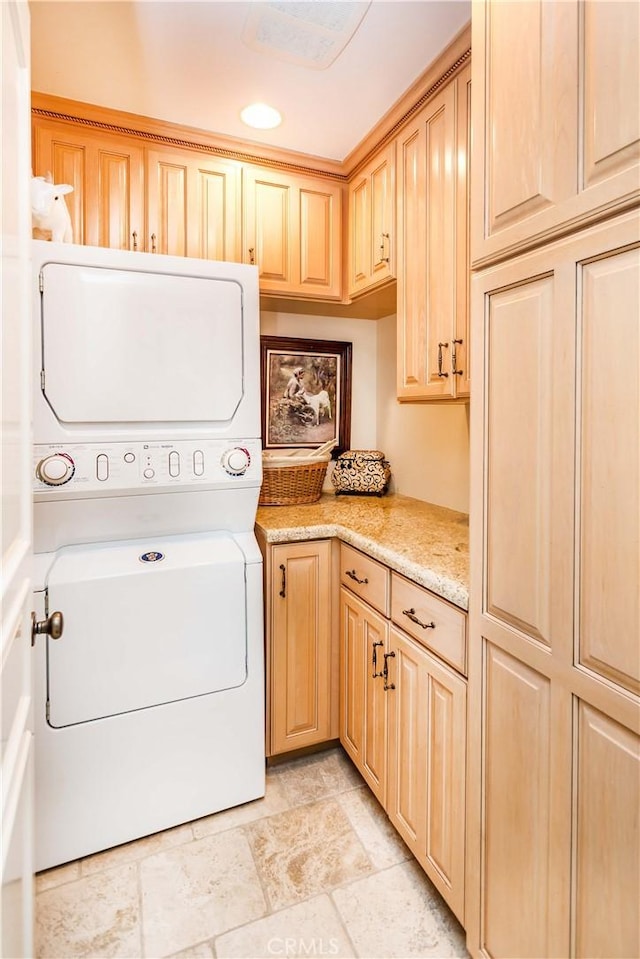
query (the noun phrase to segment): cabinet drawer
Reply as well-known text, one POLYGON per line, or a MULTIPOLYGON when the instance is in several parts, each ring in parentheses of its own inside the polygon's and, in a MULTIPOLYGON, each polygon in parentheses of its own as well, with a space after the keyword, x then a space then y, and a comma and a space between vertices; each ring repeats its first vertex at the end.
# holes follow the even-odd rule
POLYGON ((407 633, 465 675, 467 670, 466 643, 466 614, 440 599, 427 590, 397 574, 391 573, 391 619, 407 633))
POLYGON ((341 543, 340 556, 340 582, 385 616, 389 617, 389 603, 390 581, 388 568, 358 551, 341 543))

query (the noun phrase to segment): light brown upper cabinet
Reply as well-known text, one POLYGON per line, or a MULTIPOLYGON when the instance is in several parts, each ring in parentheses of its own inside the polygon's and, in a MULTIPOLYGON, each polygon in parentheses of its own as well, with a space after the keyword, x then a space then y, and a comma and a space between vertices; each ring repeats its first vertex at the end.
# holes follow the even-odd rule
POLYGON ((412 401, 461 398, 469 396, 469 261, 468 216, 469 179, 468 166, 470 69, 468 65, 439 91, 400 133, 397 139, 398 228, 397 232, 398 266, 398 399, 412 401))
POLYGON ((637 3, 621 3, 532 0, 526 3, 488 3, 474 10, 472 40, 474 64, 474 114, 477 118, 474 141, 474 174, 479 179, 474 194, 472 252, 474 264, 482 265, 498 257, 508 256, 535 242, 546 242, 560 231, 584 226, 592 218, 613 213, 637 201, 640 190, 640 22, 637 3))
POLYGON ((348 296, 353 297, 370 290, 395 277, 395 141, 382 150, 350 181, 348 193, 349 243, 347 268, 348 272, 348 296))
POLYGON ((146 250, 154 252, 216 260, 241 261, 241 231, 240 214, 241 192, 241 167, 239 163, 180 149, 163 150, 149 149, 147 153, 147 217, 146 250))
POLYGON ((144 148, 136 139, 46 118, 35 118, 33 126, 33 175, 44 176, 51 171, 55 183, 70 183, 74 189, 65 199, 71 217, 74 243, 132 250, 144 248, 144 148))
POLYGON ((314 299, 340 300, 342 287, 341 274, 342 187, 328 178, 298 176, 247 164, 244 170, 244 238, 243 262, 258 264, 260 292, 314 299))

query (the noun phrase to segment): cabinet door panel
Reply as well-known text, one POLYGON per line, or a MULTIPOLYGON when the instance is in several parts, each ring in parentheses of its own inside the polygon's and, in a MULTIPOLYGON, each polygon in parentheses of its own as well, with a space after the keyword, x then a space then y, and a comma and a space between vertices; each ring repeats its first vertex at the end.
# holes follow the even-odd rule
POLYGON ((355 296, 380 284, 395 275, 395 144, 392 143, 380 152, 349 184, 349 225, 348 291, 350 296, 355 296))
POLYGON ((341 743, 356 765, 360 767, 363 763, 362 754, 364 722, 364 693, 365 675, 363 666, 362 643, 362 627, 360 611, 349 599, 349 594, 341 589, 341 664, 340 668, 341 682, 340 729, 341 743))
POLYGON ((398 283, 398 396, 419 393, 426 376, 425 362, 426 346, 426 306, 425 267, 421 255, 426 243, 425 188, 423 173, 424 140, 421 128, 412 128, 408 135, 402 137, 398 145, 399 182, 398 191, 399 214, 398 247, 399 270, 398 283))
POLYGON ((583 19, 584 54, 583 65, 584 106, 582 111, 584 154, 583 162, 584 178, 582 189, 586 189, 605 179, 638 167, 640 157, 640 29, 637 5, 633 3, 617 3, 613 14, 608 4, 600 2, 588 2, 581 5, 580 12, 583 19))
POLYGON ((550 557, 548 545, 552 521, 551 488, 548 471, 553 459, 553 438, 558 426, 552 415, 554 368, 545 358, 552 355, 555 332, 552 313, 553 279, 546 277, 493 293, 487 306, 488 346, 489 351, 487 393, 488 460, 492 463, 487 506, 487 609, 495 617, 514 626, 529 637, 546 645, 551 643, 550 620, 550 557), (514 366, 518 364, 518 389, 514 390, 514 366), (513 525, 515 515, 518 519, 517 536, 513 525))
POLYGON ((385 805, 387 784, 387 705, 382 674, 384 655, 388 648, 388 622, 345 589, 341 587, 341 689, 340 734, 343 745, 381 804, 385 805))
POLYGON ((455 84, 451 84, 432 102, 425 125, 426 229, 426 273, 427 295, 426 307, 427 367, 425 373, 426 395, 448 393, 453 391, 454 385, 451 373, 451 337, 455 312, 455 266, 456 262, 455 199, 455 84), (448 376, 439 376, 444 371, 448 376))
POLYGON ((74 242, 81 244, 98 242, 91 229, 87 230, 86 218, 87 208, 88 173, 90 166, 87 155, 88 149, 84 138, 74 130, 63 124, 48 124, 40 122, 34 124, 33 148, 34 152, 33 163, 35 176, 45 176, 50 172, 55 183, 66 183, 73 186, 73 192, 64 197, 71 219, 74 242))
POLYGON ((482 875, 484 892, 482 919, 482 943, 488 954, 494 956, 538 957, 551 955, 547 938, 551 802, 550 783, 550 692, 548 679, 502 651, 488 644, 486 650, 485 725, 485 787, 486 803, 482 826, 486 837, 482 875))
POLYGON ((272 631, 271 638, 272 715, 271 744, 273 754, 330 739, 331 655, 331 617, 326 614, 330 604, 331 543, 324 541, 273 547, 272 568, 275 574, 271 586, 272 631))
POLYGON ((569 228, 575 230, 628 207, 640 196, 640 24, 636 4, 574 0, 552 3, 541 0, 518 4, 487 0, 474 11, 472 44, 474 52, 474 171, 472 253, 474 262, 480 266, 559 236, 569 228))
POLYGON ((467 106, 469 75, 466 68, 429 101, 397 140, 398 216, 398 343, 397 392, 399 400, 410 401, 452 399, 469 393, 468 353, 468 242, 467 229, 468 175, 466 155, 468 135, 467 106))
POLYGON ((576 131, 570 106, 567 119, 553 107, 575 99, 576 53, 575 34, 577 26, 576 12, 572 4, 550 4, 540 0, 533 0, 525 4, 493 3, 488 12, 487 86, 488 110, 486 136, 488 196, 487 227, 491 234, 558 203, 575 191, 575 172, 572 168, 576 131))
POLYGON ((368 284, 371 269, 370 258, 370 239, 371 233, 368 221, 368 212, 370 208, 369 186, 369 177, 365 175, 360 177, 350 187, 349 225, 350 239, 349 293, 352 295, 368 284))
POLYGON ((254 183, 253 197, 255 208, 255 260, 259 268, 260 288, 271 289, 274 285, 291 283, 291 275, 289 245, 290 223, 292 219, 290 190, 288 186, 258 181, 254 183))
POLYGON ((391 820, 412 850, 416 850, 424 833, 426 814, 425 766, 427 751, 427 702, 422 687, 421 660, 414 647, 407 643, 392 629, 391 641, 395 655, 391 672, 395 688, 389 708, 391 712, 390 727, 390 740, 392 747, 390 758, 390 777, 388 799, 388 812, 391 820))
POLYGON ((575 953, 579 956, 607 956, 634 957, 640 955, 640 832, 638 814, 640 807, 640 738, 583 702, 578 707, 578 737, 576 823, 575 953))
MULTIPOLYGON (((469 687, 472 710, 469 727, 470 801, 481 816, 478 827, 469 820, 468 869, 478 882, 469 884, 468 936, 471 948, 494 956, 585 955, 612 954, 604 943, 610 928, 605 894, 596 908, 600 878, 618 892, 630 914, 628 862, 623 855, 600 856, 594 825, 615 850, 620 843, 615 820, 620 818, 633 842, 628 810, 638 804, 638 779, 618 746, 608 747, 638 726, 638 706, 632 683, 637 683, 639 479, 639 296, 638 211, 622 215, 479 274, 473 280, 474 314, 483 338, 483 356, 478 364, 471 473, 483 477, 472 501, 472 542, 484 544, 472 557, 469 687), (527 582, 510 581, 509 561, 527 582), (595 710, 611 728, 591 722, 595 710), (517 345, 515 377, 509 352, 517 345), (526 540, 526 555, 519 552, 522 537, 526 540), (576 855, 585 857, 579 873, 576 855)), ((611 939, 613 949, 631 948, 629 925, 621 922, 611 939)))
POLYGON ((98 163, 98 204, 97 245, 118 249, 142 249, 144 245, 142 200, 143 192, 142 184, 143 156, 142 148, 131 146, 126 148, 126 152, 120 152, 114 147, 99 146, 97 159, 98 163))
POLYGON ((195 157, 189 164, 189 201, 188 244, 189 256, 222 261, 239 261, 241 256, 240 243, 240 183, 241 175, 239 166, 229 162, 195 157))
POLYGON ((188 201, 187 191, 188 171, 187 163, 172 155, 165 156, 154 151, 148 151, 148 235, 147 248, 152 252, 181 256, 187 256, 187 223, 188 201))
POLYGON ((640 635, 640 483, 640 337, 638 319, 640 312, 640 251, 631 250, 586 263, 581 274, 580 327, 581 357, 581 416, 579 421, 581 458, 579 585, 580 604, 579 639, 579 662, 633 692, 640 691, 640 659, 637 640, 640 635), (635 416, 625 415, 633 409, 635 416))
POLYGON ((144 249, 143 197, 144 161, 144 148, 132 137, 120 136, 88 127, 77 129, 72 125, 35 118, 34 123, 34 164, 36 175, 44 175, 48 170, 53 173, 55 182, 71 183, 75 190, 65 198, 71 217, 74 242, 120 249, 144 249))
POLYGON ((426 859, 432 866, 431 877, 437 876, 441 888, 445 886, 447 901, 460 920, 464 921, 464 904, 465 846, 463 825, 465 820, 466 683, 438 664, 437 660, 428 658, 428 702, 429 706, 427 759, 427 813, 424 852, 426 859))
POLYGON ((331 284, 333 256, 332 243, 332 195, 313 190, 303 188, 300 192, 300 286, 311 288, 324 287, 329 288, 331 284))
POLYGON ((470 284, 471 280, 470 221, 470 198, 471 194, 470 161, 471 129, 471 67, 469 66, 457 77, 457 138, 456 161, 457 168, 456 197, 456 297, 455 315, 456 362, 452 364, 452 375, 456 380, 456 397, 469 397, 471 389, 470 362, 471 358, 470 343, 470 284))
POLYGON ((395 275, 394 253, 395 249, 395 219, 394 215, 395 157, 394 145, 392 144, 375 165, 370 174, 371 244, 371 268, 372 280, 377 281, 395 275))
POLYGON ((390 719, 389 752, 389 782, 387 808, 390 818, 434 884, 459 919, 464 923, 465 830, 466 682, 406 636, 392 627, 389 640, 390 652, 396 655, 390 660, 388 691, 390 719))
POLYGON ((244 171, 244 189, 243 196, 245 231, 244 261, 258 264, 261 292, 313 298, 339 299, 341 291, 341 186, 319 178, 290 176, 248 165, 244 171))

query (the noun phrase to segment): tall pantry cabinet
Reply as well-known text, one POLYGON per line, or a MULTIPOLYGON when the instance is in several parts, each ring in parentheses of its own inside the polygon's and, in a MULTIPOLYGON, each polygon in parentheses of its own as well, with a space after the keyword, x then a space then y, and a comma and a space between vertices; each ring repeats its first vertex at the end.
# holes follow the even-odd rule
POLYGON ((469 765, 466 926, 473 956, 640 956, 640 590, 640 222, 639 21, 636 4, 528 1, 516 5, 489 0, 473 4, 472 324, 474 399, 472 410, 472 564, 469 665, 469 765))

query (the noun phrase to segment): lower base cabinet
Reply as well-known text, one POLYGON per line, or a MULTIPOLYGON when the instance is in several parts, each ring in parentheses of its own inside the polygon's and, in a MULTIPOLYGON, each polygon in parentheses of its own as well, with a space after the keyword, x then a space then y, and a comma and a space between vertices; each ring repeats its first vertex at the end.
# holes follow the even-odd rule
POLYGON ((344 748, 385 810, 396 829, 459 920, 464 924, 466 741, 467 688, 466 679, 351 591, 351 586, 393 617, 393 590, 412 589, 413 603, 405 612, 421 623, 427 620, 419 606, 423 596, 435 613, 430 625, 435 643, 450 632, 448 618, 451 614, 461 621, 464 642, 464 614, 394 573, 391 579, 391 593, 380 584, 381 570, 389 577, 389 570, 364 555, 354 564, 355 550, 342 546, 343 584, 348 576, 349 584, 340 589, 340 739, 344 748))
POLYGON ((270 545, 259 535, 265 566, 267 661, 267 756, 274 756, 338 738, 420 865, 463 925, 465 918, 465 809, 467 685, 463 672, 466 662, 466 617, 462 611, 350 546, 329 540, 270 545), (444 658, 458 665, 458 673, 444 658))

